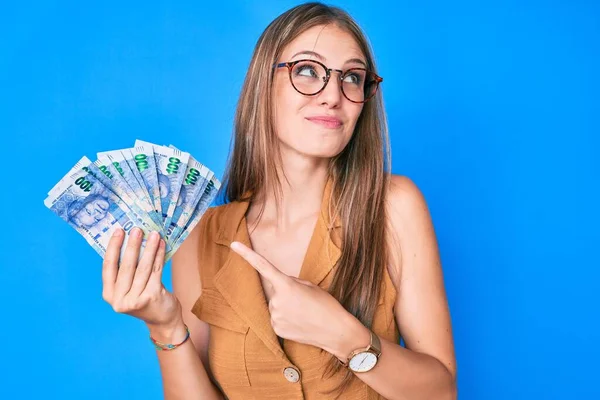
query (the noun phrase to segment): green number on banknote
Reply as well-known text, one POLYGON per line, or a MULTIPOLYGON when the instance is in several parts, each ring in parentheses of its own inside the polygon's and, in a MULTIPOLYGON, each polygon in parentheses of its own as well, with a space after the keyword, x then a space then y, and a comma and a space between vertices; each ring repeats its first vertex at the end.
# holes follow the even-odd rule
POLYGON ((112 179, 113 177, 112 173, 109 171, 105 165, 101 165, 98 169, 105 175, 109 178, 112 179))
POLYGON ((208 183, 208 184, 204 192, 204 194, 210 194, 211 190, 214 185, 214 183, 211 179, 208 183))
POLYGON ((194 168, 191 168, 190 171, 186 177, 185 183, 189 185, 195 185, 198 179, 199 174, 200 175, 199 171, 194 168))
POLYGON ((144 154, 136 154, 134 158, 136 163, 137 169, 138 167, 139 172, 141 172, 145 170, 149 167, 147 160, 146 162, 147 156, 144 154))
POLYGON ((85 179, 85 177, 79 177, 75 182, 75 184, 79 186, 84 192, 89 192, 93 184, 85 179))
POLYGON ((125 175, 124 174, 122 168, 121 168, 119 163, 118 162, 114 162, 111 164, 113 164, 121 176, 125 175))
POLYGON ((169 164, 168 162, 166 170, 168 174, 177 173, 178 169, 179 169, 179 165, 181 162, 178 158, 174 157, 170 157, 169 160, 169 164))

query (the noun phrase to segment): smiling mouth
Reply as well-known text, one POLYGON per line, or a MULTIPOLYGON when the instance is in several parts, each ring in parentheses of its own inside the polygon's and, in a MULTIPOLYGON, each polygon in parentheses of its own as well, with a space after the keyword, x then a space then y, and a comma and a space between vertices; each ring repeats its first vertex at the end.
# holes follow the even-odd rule
POLYGON ((336 119, 332 118, 320 118, 316 117, 314 118, 305 118, 309 121, 329 129, 336 129, 341 127, 342 126, 342 122, 336 119))

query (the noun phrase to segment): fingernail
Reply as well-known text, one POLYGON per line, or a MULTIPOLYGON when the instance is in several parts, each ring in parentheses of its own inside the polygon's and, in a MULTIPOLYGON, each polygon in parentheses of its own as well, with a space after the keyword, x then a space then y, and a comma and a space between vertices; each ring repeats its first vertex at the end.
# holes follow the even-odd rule
POLYGON ((161 239, 160 244, 160 248, 164 248, 165 246, 165 241, 161 239))
POLYGON ((123 230, 119 228, 117 228, 113 233, 113 237, 118 237, 122 236, 123 232, 123 230))
POLYGON ((155 241, 159 236, 158 232, 156 231, 152 231, 149 238, 153 241, 155 241))
POLYGON ((138 238, 140 237, 142 232, 140 228, 135 227, 135 228, 132 229, 132 233, 131 234, 134 238, 138 238))

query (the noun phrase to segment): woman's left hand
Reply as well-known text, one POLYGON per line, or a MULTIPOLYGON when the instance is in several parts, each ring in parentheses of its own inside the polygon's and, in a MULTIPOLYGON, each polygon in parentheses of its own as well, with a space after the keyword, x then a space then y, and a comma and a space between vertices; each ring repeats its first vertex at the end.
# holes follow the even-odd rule
POLYGON ((282 338, 319 347, 335 355, 342 360, 346 358, 356 342, 356 335, 360 327, 356 324, 366 328, 353 316, 329 293, 313 283, 286 275, 280 271, 263 257, 241 243, 233 242, 230 247, 256 269, 270 287, 268 288, 271 295, 269 303, 269 309, 271 317, 271 323, 276 334, 282 338))

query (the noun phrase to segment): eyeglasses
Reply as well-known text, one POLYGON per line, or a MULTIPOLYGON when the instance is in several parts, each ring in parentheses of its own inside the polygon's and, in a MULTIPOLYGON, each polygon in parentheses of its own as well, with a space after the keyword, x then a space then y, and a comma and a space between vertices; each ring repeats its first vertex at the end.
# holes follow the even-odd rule
POLYGON ((338 71, 341 83, 341 93, 350 101, 356 103, 365 103, 374 96, 377 91, 379 84, 383 79, 374 73, 364 68, 352 68, 344 71, 337 69, 330 69, 320 62, 315 60, 303 59, 295 61, 278 63, 274 65, 275 68, 288 67, 290 81, 295 90, 304 95, 311 96, 316 95, 324 90, 330 79, 332 71, 338 71))

